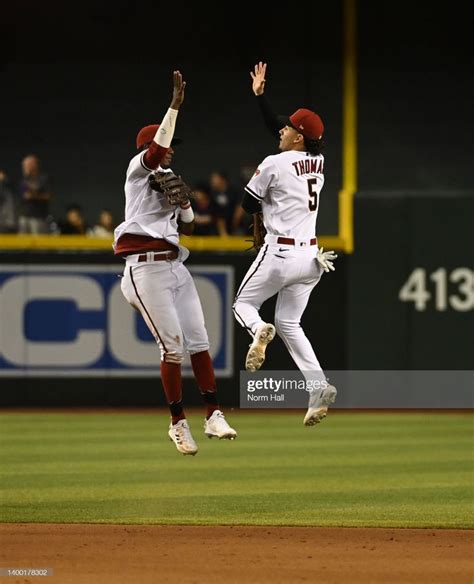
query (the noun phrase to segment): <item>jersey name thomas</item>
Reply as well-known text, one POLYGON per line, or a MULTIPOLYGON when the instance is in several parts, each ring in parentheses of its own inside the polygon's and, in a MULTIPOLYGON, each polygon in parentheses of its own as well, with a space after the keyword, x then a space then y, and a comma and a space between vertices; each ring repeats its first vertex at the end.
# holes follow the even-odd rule
POLYGON ((297 175, 299 176, 303 174, 324 174, 324 160, 322 156, 307 158, 303 160, 299 160, 292 163, 297 175))

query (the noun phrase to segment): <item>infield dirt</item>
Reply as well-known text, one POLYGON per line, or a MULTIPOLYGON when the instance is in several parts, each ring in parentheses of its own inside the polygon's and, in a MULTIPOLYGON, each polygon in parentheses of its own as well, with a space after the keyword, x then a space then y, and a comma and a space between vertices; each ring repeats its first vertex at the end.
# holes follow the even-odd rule
MULTIPOLYGON (((182 584, 290 583, 305 582, 367 584, 417 583, 444 584, 471 583, 474 578, 474 564, 472 558, 474 532, 466 530, 336 528, 289 527, 114 525, 86 524, 0 524, 1 547, 0 557, 1 567, 52 568, 55 573, 46 582, 66 584, 114 584, 178 582, 182 584)), ((24 576, 7 578, 10 584, 31 584, 39 579, 24 576)))

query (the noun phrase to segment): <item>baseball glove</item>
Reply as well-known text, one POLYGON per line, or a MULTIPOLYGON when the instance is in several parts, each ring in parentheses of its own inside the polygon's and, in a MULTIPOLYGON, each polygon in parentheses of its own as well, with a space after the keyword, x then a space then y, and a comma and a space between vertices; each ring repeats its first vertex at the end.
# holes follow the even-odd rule
POLYGON ((253 214, 253 223, 249 228, 252 229, 252 238, 250 241, 254 244, 248 249, 254 249, 258 252, 264 243, 265 236, 267 232, 263 222, 263 216, 261 212, 253 214))
POLYGON ((166 196, 170 205, 181 205, 188 202, 192 192, 190 187, 185 183, 181 177, 176 175, 172 172, 158 172, 150 175, 148 179, 150 187, 154 190, 163 194, 166 196))

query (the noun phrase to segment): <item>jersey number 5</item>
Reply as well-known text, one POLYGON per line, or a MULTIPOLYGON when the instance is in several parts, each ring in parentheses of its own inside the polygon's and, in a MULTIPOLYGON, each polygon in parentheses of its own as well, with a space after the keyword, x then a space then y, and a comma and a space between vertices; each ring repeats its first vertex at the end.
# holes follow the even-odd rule
POLYGON ((316 211, 317 207, 317 196, 316 187, 317 179, 312 178, 314 179, 309 179, 307 180, 309 195, 309 200, 308 204, 310 212, 311 211, 316 211))

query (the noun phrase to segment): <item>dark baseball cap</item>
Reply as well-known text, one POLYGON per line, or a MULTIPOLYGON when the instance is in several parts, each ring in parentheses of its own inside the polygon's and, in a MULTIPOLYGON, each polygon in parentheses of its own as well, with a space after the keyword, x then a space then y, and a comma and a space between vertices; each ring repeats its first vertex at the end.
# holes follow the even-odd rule
POLYGON ((319 115, 309 109, 301 108, 289 116, 278 116, 279 122, 284 126, 286 125, 291 127, 310 140, 318 140, 322 138, 324 131, 324 125, 319 115))
MULTIPOLYGON (((158 124, 154 124, 143 127, 138 133, 136 139, 136 144, 138 150, 144 145, 151 142, 155 136, 157 131, 161 125, 158 124)), ((171 144, 173 146, 180 144, 182 141, 182 139, 178 137, 173 137, 171 144)))

